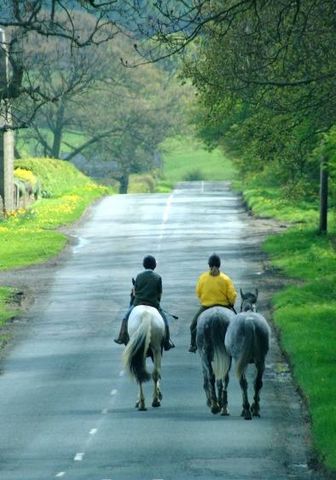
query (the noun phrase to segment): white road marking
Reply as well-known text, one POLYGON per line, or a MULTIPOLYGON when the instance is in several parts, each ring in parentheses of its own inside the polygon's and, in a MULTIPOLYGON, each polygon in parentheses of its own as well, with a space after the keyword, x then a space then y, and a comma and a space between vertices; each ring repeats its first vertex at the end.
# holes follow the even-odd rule
POLYGON ((171 207, 173 198, 173 194, 171 194, 168 199, 166 205, 163 215, 163 223, 166 223, 168 219, 169 213, 169 211, 171 207))
POLYGON ((89 435, 95 435, 97 433, 98 429, 96 428, 92 428, 94 429, 91 429, 89 433, 91 434, 89 435))
POLYGON ((163 239, 164 235, 165 225, 167 222, 169 217, 169 213, 172 203, 174 194, 171 194, 168 199, 163 213, 162 222, 160 228, 161 231, 158 244, 157 251, 160 252, 161 248, 161 243, 163 239))
POLYGON ((54 476, 56 477, 54 478, 59 478, 65 476, 65 472, 60 472, 54 476))
POLYGON ((82 461, 85 454, 85 452, 80 452, 76 454, 74 458, 74 461, 82 461))
POLYGON ((110 394, 111 396, 115 396, 117 394, 118 390, 117 389, 113 389, 110 394))

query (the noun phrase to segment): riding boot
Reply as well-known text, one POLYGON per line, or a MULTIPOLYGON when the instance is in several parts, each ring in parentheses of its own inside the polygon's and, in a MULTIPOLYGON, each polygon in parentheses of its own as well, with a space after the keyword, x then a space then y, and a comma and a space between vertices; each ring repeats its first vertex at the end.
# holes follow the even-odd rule
POLYGON ((176 347, 170 338, 170 334, 169 327, 168 323, 165 323, 165 336, 163 344, 164 350, 166 351, 171 350, 169 349, 176 347))
POLYGON ((197 332, 195 327, 192 331, 191 329, 191 340, 189 350, 189 352, 194 353, 197 351, 196 340, 196 334, 197 332))
POLYGON ((120 330, 118 338, 114 339, 114 342, 118 344, 122 344, 127 345, 127 344, 129 340, 129 336, 127 330, 127 318, 124 318, 122 321, 120 330))

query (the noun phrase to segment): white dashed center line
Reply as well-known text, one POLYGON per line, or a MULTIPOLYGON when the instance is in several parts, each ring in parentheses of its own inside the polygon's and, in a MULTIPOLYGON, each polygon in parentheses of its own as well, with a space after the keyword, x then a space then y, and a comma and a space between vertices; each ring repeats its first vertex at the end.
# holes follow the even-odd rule
POLYGON ((82 461, 85 454, 85 452, 80 452, 76 454, 74 458, 74 461, 82 461))

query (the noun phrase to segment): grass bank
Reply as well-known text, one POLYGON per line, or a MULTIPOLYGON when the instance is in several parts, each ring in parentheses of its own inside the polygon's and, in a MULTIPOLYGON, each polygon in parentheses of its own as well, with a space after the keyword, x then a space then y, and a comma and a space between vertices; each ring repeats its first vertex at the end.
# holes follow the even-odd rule
POLYGON ((298 203, 282 198, 281 193, 278 189, 250 185, 247 189, 244 184, 244 194, 248 204, 257 215, 274 217, 294 224, 285 233, 268 238, 264 244, 264 248, 273 264, 280 269, 290 279, 289 286, 273 297, 273 321, 278 330, 282 347, 288 354, 292 365, 294 376, 303 393, 310 413, 314 446, 321 462, 331 471, 336 472, 336 407, 335 403, 336 393, 335 371, 336 353, 336 275, 335 226, 332 211, 330 220, 331 232, 326 236, 322 236, 317 233, 318 219, 318 204, 302 202, 298 203))
MULTIPOLYGON (((59 231, 59 227, 71 224, 79 218, 84 211, 93 201, 110 192, 108 188, 97 184, 77 170, 73 165, 65 161, 42 158, 29 158, 16 162, 15 167, 23 171, 30 172, 39 180, 41 187, 41 197, 27 209, 20 209, 12 214, 7 218, 0 221, 0 270, 24 267, 34 264, 43 263, 59 253, 68 241, 66 235, 59 231)), ((0 326, 7 320, 13 317, 15 311, 12 306, 13 290, 5 287, 0 289, 0 326)))

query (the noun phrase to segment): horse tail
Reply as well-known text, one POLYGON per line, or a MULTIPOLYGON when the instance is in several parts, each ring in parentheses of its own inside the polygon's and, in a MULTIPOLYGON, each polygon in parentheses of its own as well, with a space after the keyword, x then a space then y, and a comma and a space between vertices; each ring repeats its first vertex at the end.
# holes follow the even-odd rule
POLYGON ((214 345, 213 368, 214 373, 216 378, 224 378, 228 371, 230 366, 230 359, 227 353, 223 341, 223 345, 214 345))
POLYGON ((212 322, 211 327, 209 325, 205 330, 205 336, 209 338, 210 334, 211 336, 213 352, 213 357, 212 366, 214 374, 216 378, 224 378, 229 369, 230 365, 230 359, 225 347, 224 341, 225 333, 227 325, 223 326, 220 322, 212 322))
POLYGON ((245 371, 250 361, 254 359, 254 354, 256 347, 256 338, 255 325, 253 320, 247 316, 244 320, 244 324, 243 326, 244 330, 243 335, 243 340, 241 344, 241 350, 236 363, 236 374, 239 379, 245 371))
POLYGON ((136 331, 132 334, 123 354, 123 359, 125 367, 128 372, 139 383, 147 382, 150 378, 150 374, 147 372, 146 365, 146 355, 149 347, 151 336, 151 316, 149 312, 143 312, 140 321, 140 323, 136 331))

